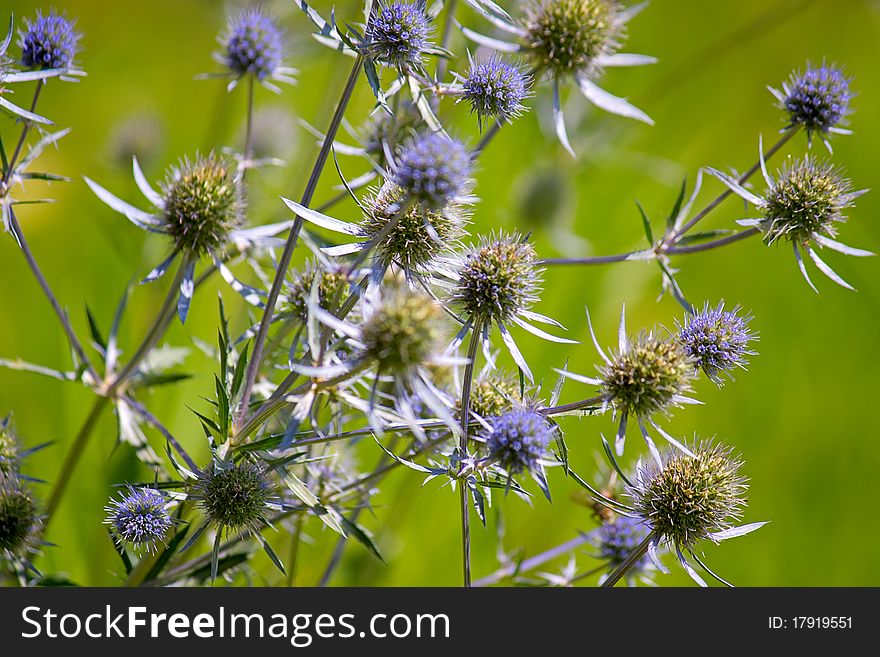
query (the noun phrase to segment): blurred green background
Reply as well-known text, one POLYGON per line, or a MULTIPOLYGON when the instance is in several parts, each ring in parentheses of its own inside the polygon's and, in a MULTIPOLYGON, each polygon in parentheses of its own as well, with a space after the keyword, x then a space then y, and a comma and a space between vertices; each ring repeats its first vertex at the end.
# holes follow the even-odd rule
MULTIPOLYGON (((854 136, 834 138, 835 161, 845 167, 857 188, 876 187, 880 121, 880 3, 852 0, 658 0, 632 22, 624 51, 656 55, 657 66, 609 71, 602 86, 629 99, 657 120, 654 128, 604 114, 572 94, 565 111, 578 160, 569 159, 551 136, 547 88, 539 88, 530 113, 502 132, 480 160, 474 230, 532 230, 541 256, 608 254, 643 246, 644 237, 635 204, 638 199, 660 225, 683 179, 705 165, 743 170, 755 161, 759 133, 770 143, 784 121, 767 89, 810 60, 842 63, 855 81, 854 136)), ((815 273, 821 296, 807 288, 788 250, 747 241, 722 250, 677 259, 680 283, 692 301, 740 303, 754 314, 760 341, 751 368, 721 390, 701 379, 696 395, 707 404, 677 411, 666 427, 681 435, 717 436, 741 450, 752 485, 746 521, 771 520, 759 533, 705 550, 708 562, 737 585, 880 585, 880 535, 871 501, 880 499, 880 444, 875 417, 880 260, 829 255, 829 262, 860 291, 852 294, 815 273)), ((19 220, 48 279, 85 337, 85 302, 106 327, 126 283, 144 275, 165 252, 162 239, 146 236, 99 202, 80 179, 85 174, 130 200, 140 199, 130 173, 130 155, 137 152, 149 177, 156 180, 181 155, 241 144, 245 97, 241 89, 227 95, 222 81, 194 81, 195 74, 218 70, 210 56, 231 5, 208 0, 101 1, 56 0, 51 4, 77 18, 84 50, 78 59, 89 75, 78 85, 49 82, 40 110, 73 132, 41 159, 41 168, 72 177, 72 184, 30 185, 27 195, 55 197, 54 205, 21 207, 19 220)), ((403 469, 387 479, 366 522, 390 565, 385 565, 351 542, 333 585, 458 585, 460 577, 458 496, 403 469)), ((287 63, 300 69, 299 84, 278 96, 259 89, 256 98, 264 139, 290 165, 253 176, 252 219, 262 223, 289 218, 276 196, 299 197, 318 147, 296 123, 298 117, 324 129, 350 62, 310 39, 310 24, 291 1, 265 3, 280 17, 289 37, 287 63)), ((601 343, 613 342, 621 303, 626 300, 630 328, 671 325, 682 312, 671 298, 657 299, 660 278, 654 265, 635 263, 593 268, 558 268, 547 272, 544 297, 536 310, 560 319, 584 343, 569 349, 517 332, 518 341, 547 389, 567 356, 573 371, 591 373, 597 358, 587 336, 583 308, 590 307, 601 343)), ((100 521, 112 484, 147 477, 126 446, 114 450, 114 419, 106 413, 49 534, 40 569, 64 573, 80 584, 113 585, 120 566, 100 521)), ((77 386, 0 369, 0 412, 13 411, 19 434, 28 445, 50 440, 55 444, 28 461, 27 473, 51 481, 93 398, 77 386)), ((0 238, 0 358, 21 358, 59 368, 70 366, 64 338, 12 238, 0 238)), ((505 518, 505 547, 534 554, 595 526, 574 485, 557 470, 552 473, 553 506, 538 496, 531 507, 513 496, 497 500, 505 518)), ((187 406, 212 393, 213 363, 195 348, 187 364, 194 378, 143 399, 202 460, 208 456, 203 436, 187 406)), ((231 291, 215 284, 197 294, 185 332, 175 321, 168 342, 189 345, 191 335, 212 343, 216 334, 216 291, 221 289, 240 331, 249 320, 231 291)), ((590 480, 595 472, 600 433, 614 434, 609 417, 565 420, 574 468, 590 480)), ((135 288, 121 332, 122 345, 131 350, 144 334, 165 292, 162 283, 135 288)), ((880 194, 860 198, 840 236, 845 243, 880 250, 880 194)), ((296 581, 315 584, 335 539, 312 518, 296 581)), ((497 520, 490 517, 490 529, 474 531, 473 565, 476 578, 496 568, 497 520)), ((473 144, 479 135, 465 108, 445 102, 440 116, 473 144)), ((707 219, 706 227, 727 227, 744 213, 742 205, 731 199, 707 219)), ((357 125, 372 104, 368 85, 362 80, 347 117, 357 125)), ((5 1, 0 22, 12 11, 18 23, 44 4, 27 0, 5 1)), ((253 584, 275 584, 280 578, 260 555, 253 584)), ((361 2, 333 2, 337 17, 358 21, 361 2)), ((316 198, 330 198, 337 177, 330 164, 316 198)), ((590 393, 586 386, 568 383, 562 400, 572 401, 590 393)), ((280 554, 287 554, 288 533, 269 536, 280 554)), ((782 153, 800 155, 807 145, 800 135, 782 153)), ((699 201, 706 202, 722 189, 709 179, 699 201)), ((660 585, 689 585, 676 568, 660 585)), ((459 16, 485 32, 487 26, 464 7, 459 16)), ((632 433, 626 457, 634 459, 643 446, 632 433)), ((359 162, 340 160, 350 178, 361 171, 359 162)), ((0 120, 4 138, 18 131, 5 115, 0 120)), ((335 211, 341 218, 357 218, 350 204, 335 211)), ((465 43, 457 33, 452 48, 463 55, 465 43)), ((31 91, 20 85, 16 99, 23 104, 31 91)), ((366 450, 365 465, 378 458, 377 449, 366 450)), ((313 4, 329 14, 329 1, 313 4)))

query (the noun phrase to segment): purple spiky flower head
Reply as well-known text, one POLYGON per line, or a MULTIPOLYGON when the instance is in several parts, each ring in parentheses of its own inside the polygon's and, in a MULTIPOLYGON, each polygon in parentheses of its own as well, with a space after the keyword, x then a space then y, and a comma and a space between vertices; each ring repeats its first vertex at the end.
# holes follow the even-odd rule
MULTIPOLYGON (((613 569, 620 565, 629 557, 648 535, 649 529, 642 520, 625 516, 618 516, 612 521, 606 522, 597 529, 595 544, 599 551, 599 556, 608 563, 609 567, 613 569)), ((632 567, 637 571, 644 568, 649 562, 648 557, 644 557, 632 567)))
POLYGON ((522 103, 528 94, 528 78, 519 67, 499 59, 492 59, 488 61, 472 65, 462 83, 463 97, 470 105, 472 113, 476 114, 481 122, 485 119, 509 122, 521 113, 524 107, 522 103))
POLYGON ((491 430, 487 436, 486 443, 490 456, 498 460, 501 466, 511 474, 517 474, 527 470, 533 470, 544 455, 547 447, 554 434, 554 428, 542 415, 531 409, 515 409, 491 420, 491 430))
POLYGON ((815 132, 823 136, 830 132, 844 132, 837 127, 851 111, 850 102, 854 95, 850 89, 850 80, 839 67, 824 64, 819 67, 808 66, 805 72, 796 72, 791 75, 789 80, 782 85, 782 91, 771 90, 780 102, 780 107, 788 113, 788 126, 802 125, 810 139, 815 132))
POLYGON ((80 35, 74 31, 74 22, 52 10, 47 16, 38 11, 34 19, 27 22, 26 28, 21 34, 19 43, 22 51, 22 63, 26 68, 43 69, 70 68, 77 53, 80 35))
POLYGON ((460 142, 438 133, 425 133, 418 136, 401 151, 393 182, 404 191, 409 199, 432 209, 440 209, 465 191, 472 169, 472 160, 467 148, 460 142))
POLYGON ((731 376, 731 371, 738 367, 744 369, 747 364, 747 356, 755 353, 749 349, 749 343, 756 337, 749 327, 751 316, 739 314, 739 306, 727 311, 722 301, 716 308, 710 308, 707 303, 701 312, 689 316, 681 323, 677 323, 678 330, 677 339, 692 359, 696 369, 701 369, 714 382, 719 386, 723 384, 722 373, 731 376))
POLYGON ((226 66, 235 74, 240 76, 252 74, 261 81, 272 75, 281 64, 283 49, 283 36, 275 20, 260 8, 245 10, 230 18, 223 43, 224 47, 223 59, 226 66))
POLYGON ((167 500, 161 492, 155 489, 129 487, 128 492, 119 499, 111 499, 109 504, 105 509, 108 514, 105 522, 109 527, 116 541, 121 545, 130 547, 137 551, 146 551, 153 552, 165 542, 168 531, 174 524, 167 507, 167 500))
POLYGON ((430 22, 426 12, 424 2, 403 2, 398 1, 385 4, 369 18, 365 30, 363 46, 367 54, 376 61, 400 68, 421 64, 422 55, 429 42, 430 31, 430 22))

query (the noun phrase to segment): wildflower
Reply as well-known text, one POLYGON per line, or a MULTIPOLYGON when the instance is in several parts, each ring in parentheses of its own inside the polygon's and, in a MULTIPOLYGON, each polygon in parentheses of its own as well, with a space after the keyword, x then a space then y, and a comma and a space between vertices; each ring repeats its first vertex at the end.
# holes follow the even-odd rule
POLYGON ((348 288, 348 282, 343 268, 336 266, 327 267, 309 263, 302 271, 294 274, 292 278, 288 280, 286 296, 290 311, 299 320, 304 323, 308 315, 308 303, 316 277, 318 278, 318 307, 333 313, 342 301, 348 288))
POLYGON ((714 169, 708 170, 743 199, 757 207, 761 217, 738 220, 739 225, 751 227, 761 232, 765 243, 771 244, 784 238, 791 244, 800 271, 812 289, 817 291, 808 274, 801 256, 801 249, 805 250, 821 272, 838 284, 849 289, 854 289, 818 256, 813 246, 825 247, 843 254, 862 257, 874 254, 868 251, 853 248, 836 241, 837 225, 845 221, 844 210, 853 206, 853 201, 868 190, 852 191, 851 182, 842 175, 841 171, 829 164, 820 162, 809 156, 788 162, 778 173, 776 180, 768 173, 763 158, 763 148, 759 148, 761 168, 768 188, 762 198, 744 188, 730 176, 714 169))
POLYGON ((411 2, 394 1, 385 4, 369 17, 366 25, 362 47, 363 51, 374 60, 400 69, 411 67, 420 68, 424 54, 429 45, 430 30, 430 20, 427 15, 424 2, 411 2))
MULTIPOLYGON (((640 519, 621 515, 614 515, 611 519, 606 521, 590 534, 591 542, 598 551, 597 557, 605 562, 608 573, 612 572, 622 565, 649 535, 650 531, 644 522, 640 519)), ((628 582, 633 584, 639 579, 652 583, 648 576, 654 569, 651 560, 645 555, 635 563, 628 571, 626 575, 628 582)), ((604 575, 600 580, 600 584, 608 576, 604 575)))
POLYGON ((694 363, 695 368, 699 368, 717 385, 723 385, 721 374, 726 374, 732 378, 731 371, 738 367, 744 369, 747 364, 746 356, 754 354, 749 348, 749 343, 756 338, 748 326, 751 316, 740 316, 738 305, 730 311, 724 311, 724 303, 722 302, 715 308, 710 308, 707 303, 701 311, 694 315, 688 315, 683 323, 676 322, 678 330, 677 339, 694 363))
POLYGON ((688 553, 697 563, 722 582, 728 584, 709 570, 695 554, 694 549, 699 542, 707 539, 716 543, 752 532, 766 523, 736 526, 746 505, 746 479, 739 473, 742 462, 733 455, 731 448, 709 441, 694 443, 690 448, 692 455, 676 452, 667 453, 660 464, 647 466, 639 470, 636 483, 629 490, 637 517, 650 528, 652 535, 650 554, 659 544, 667 544, 674 547, 680 561, 691 577, 702 586, 706 585, 686 560, 684 553, 688 553))
POLYGON ((472 169, 472 161, 469 153, 462 143, 438 133, 422 133, 401 150, 392 181, 405 192, 406 200, 417 202, 430 209, 441 209, 465 191, 472 169))
POLYGON ((275 18, 259 7, 244 10, 229 17, 225 30, 219 39, 222 50, 215 55, 215 59, 227 68, 232 78, 228 88, 233 89, 243 77, 251 75, 262 85, 277 93, 281 91, 270 80, 294 85, 296 70, 283 66, 284 44, 284 36, 275 18))
POLYGON ((105 509, 108 515, 105 522, 110 528, 114 538, 120 546, 128 546, 139 552, 144 551, 155 552, 165 541, 169 530, 175 524, 169 513, 167 500, 161 492, 154 489, 129 487, 128 492, 119 499, 111 499, 109 504, 105 509))
POLYGON ((17 476, 0 471, 0 550, 10 555, 20 556, 27 550, 39 524, 39 515, 37 505, 30 493, 22 486, 17 476))
POLYGON ((120 199, 86 176, 86 182, 99 199, 143 230, 168 235, 172 242, 172 253, 145 277, 143 283, 154 281, 163 276, 178 257, 182 257, 179 274, 180 294, 178 304, 178 312, 181 322, 185 321, 194 289, 194 275, 196 263, 200 257, 209 254, 218 262, 221 248, 233 247, 241 253, 255 247, 275 244, 271 236, 285 229, 289 223, 267 225, 249 229, 241 228, 243 205, 240 175, 233 165, 223 158, 212 153, 207 156, 198 156, 192 161, 185 159, 176 167, 170 169, 159 193, 150 186, 137 161, 133 158, 134 178, 140 190, 155 208, 152 213, 141 210, 120 199))
POLYGON ((788 123, 784 129, 796 126, 804 126, 810 144, 814 134, 818 134, 830 152, 831 147, 828 141, 828 134, 851 134, 851 131, 838 127, 851 111, 850 102, 854 94, 850 90, 850 80, 839 67, 823 65, 819 68, 808 65, 805 73, 793 72, 788 81, 782 84, 782 90, 770 88, 771 93, 778 99, 780 108, 788 113, 788 123))
POLYGON ((490 421, 491 428, 486 437, 486 443, 490 458, 497 460, 502 468, 512 475, 535 470, 546 451, 548 444, 554 436, 555 429, 543 416, 531 409, 513 409, 490 421))
POLYGON ((80 35, 74 31, 74 23, 53 10, 47 16, 38 11, 35 19, 27 22, 26 29, 21 33, 19 42, 22 52, 21 61, 23 66, 33 69, 67 69, 72 67, 74 58, 77 54, 80 35))
POLYGON ((266 519, 270 498, 270 486, 264 469, 260 464, 247 460, 235 464, 214 459, 208 468, 200 473, 193 498, 199 501, 209 523, 215 525, 221 533, 235 532, 257 534, 267 523, 266 519))
POLYGON ((512 375, 498 370, 490 370, 477 377, 472 383, 470 395, 469 411, 485 419, 497 417, 513 409, 515 403, 518 399, 520 391, 519 384, 512 375))
POLYGON ((624 99, 616 97, 600 88, 596 83, 606 67, 643 65, 654 63, 655 59, 649 56, 618 53, 627 22, 642 9, 643 5, 625 8, 616 0, 530 0, 522 17, 515 19, 498 9, 492 13, 492 23, 512 37, 513 42, 487 37, 467 28, 462 28, 466 36, 482 46, 508 53, 521 53, 529 59, 535 71, 551 81, 553 89, 554 115, 557 137, 565 149, 574 157, 574 153, 569 141, 562 113, 560 95, 561 86, 569 79, 573 79, 586 99, 603 110, 652 124, 650 117, 624 99))
POLYGON ((469 103, 472 113, 476 114, 482 127, 482 120, 509 122, 521 114, 524 108, 523 101, 528 95, 529 79, 519 67, 494 57, 486 62, 476 64, 472 63, 467 75, 462 79, 462 97, 469 103))

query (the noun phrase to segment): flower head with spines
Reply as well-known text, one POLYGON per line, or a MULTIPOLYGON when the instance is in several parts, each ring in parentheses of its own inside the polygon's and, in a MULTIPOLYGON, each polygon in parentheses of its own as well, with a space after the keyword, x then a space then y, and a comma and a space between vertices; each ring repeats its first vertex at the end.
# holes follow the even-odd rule
POLYGON ((788 115, 788 121, 785 130, 800 125, 806 130, 809 145, 814 135, 818 135, 830 152, 831 148, 828 138, 828 134, 851 134, 849 130, 839 127, 851 112, 850 103, 854 95, 850 88, 851 79, 847 77, 841 68, 824 64, 818 68, 808 64, 805 72, 793 72, 788 81, 783 83, 781 91, 770 87, 771 92, 778 99, 779 105, 788 115))
POLYGON ((467 191, 473 167, 471 155, 463 143, 440 133, 425 132, 418 135, 401 149, 394 171, 393 183, 405 192, 404 202, 410 201, 418 203, 430 209, 439 210, 467 191))
POLYGON ((318 278, 318 307, 329 312, 335 312, 344 299, 349 286, 344 268, 339 265, 319 265, 310 261, 301 271, 295 272, 288 278, 286 296, 289 309, 300 322, 306 322, 308 315, 309 300, 316 277, 318 278))
POLYGON ((80 35, 74 30, 74 22, 52 10, 47 16, 38 11, 34 19, 27 22, 25 30, 20 34, 19 44, 22 52, 21 59, 22 65, 30 69, 68 69, 74 66, 74 59, 78 51, 80 35))
POLYGON ((518 382, 512 374, 496 369, 491 369, 483 373, 472 382, 470 396, 469 411, 484 419, 494 418, 512 410, 520 399, 520 387, 518 382))
POLYGON ((36 537, 41 520, 37 504, 32 495, 22 484, 17 474, 0 471, 0 552, 16 558, 23 558, 30 548, 36 537))
POLYGON ((109 504, 105 509, 108 515, 104 522, 109 526, 114 538, 121 547, 129 547, 139 553, 144 552, 155 553, 166 541, 168 532, 175 524, 169 512, 169 502, 160 491, 150 488, 135 488, 130 486, 120 499, 111 499, 109 504))
POLYGON ((738 305, 728 311, 724 309, 723 300, 716 308, 710 308, 707 302, 702 310, 694 314, 689 314, 683 322, 676 321, 678 331, 676 338, 693 361, 695 368, 701 369, 707 377, 719 386, 723 385, 722 373, 732 379, 732 371, 736 368, 744 369, 748 363, 746 357, 755 353, 751 351, 749 345, 756 337, 749 327, 752 317, 748 315, 740 315, 738 305))
POLYGON ((472 63, 468 72, 461 78, 462 99, 470 105, 471 113, 476 114, 481 128, 484 121, 508 123, 521 114, 524 109, 523 101, 528 97, 530 78, 517 66, 498 58, 492 58, 487 61, 479 63, 472 63))
POLYGON ((11 476, 17 472, 21 458, 21 447, 12 426, 11 417, 6 417, 0 421, 0 474, 11 476))
POLYGON ((511 476, 527 471, 534 471, 545 454, 548 446, 555 435, 555 428, 548 420, 535 410, 530 408, 516 408, 489 420, 491 428, 485 436, 489 457, 495 460, 511 476))
POLYGON ((285 46, 284 34, 275 17, 268 13, 262 7, 258 6, 253 8, 245 9, 229 16, 224 30, 218 38, 221 50, 214 55, 215 60, 226 68, 227 72, 222 74, 208 74, 199 76, 203 78, 220 77, 230 77, 228 89, 232 90, 243 79, 250 75, 258 83, 276 93, 280 93, 280 89, 271 82, 274 81, 295 85, 296 70, 283 65, 285 46))
POLYGON ((806 251, 820 271, 836 283, 849 289, 854 289, 818 255, 815 247, 824 247, 848 255, 861 257, 875 255, 868 251, 851 247, 836 241, 837 225, 845 221, 844 211, 854 205, 854 200, 868 190, 853 191, 852 185, 839 168, 808 155, 802 158, 790 159, 774 177, 769 174, 763 156, 763 146, 759 144, 760 165, 767 187, 763 198, 744 188, 738 181, 727 174, 711 168, 709 172, 724 183, 733 192, 757 208, 761 216, 738 220, 739 224, 761 232, 765 243, 770 244, 784 239, 791 244, 798 267, 807 282, 814 291, 818 291, 811 281, 801 256, 801 250, 806 251))
POLYGON ((272 497, 270 484, 264 467, 256 461, 245 460, 235 463, 215 459, 204 471, 200 472, 192 497, 198 501, 205 514, 207 521, 222 533, 258 534, 267 524, 267 517, 272 497))
MULTIPOLYGON (((622 515, 614 515, 590 534, 591 542, 598 552, 597 557, 605 562, 609 573, 620 567, 648 536, 650 531, 646 524, 640 519, 622 515)), ((633 585, 640 579, 653 584, 649 576, 654 570, 651 560, 646 556, 642 556, 627 572, 626 576, 627 582, 633 585)), ((599 581, 604 581, 606 574, 599 581)))
POLYGON ((431 28, 430 19, 427 13, 424 0, 405 1, 395 0, 382 4, 368 19, 361 48, 371 59, 401 70, 409 68, 421 68, 424 55, 430 44, 431 28))

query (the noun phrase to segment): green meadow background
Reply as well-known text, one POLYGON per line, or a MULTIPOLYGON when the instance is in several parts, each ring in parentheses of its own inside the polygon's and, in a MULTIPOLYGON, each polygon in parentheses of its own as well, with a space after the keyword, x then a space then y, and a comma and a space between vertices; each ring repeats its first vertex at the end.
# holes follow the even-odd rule
MULTIPOLYGON (((835 162, 845 167, 857 188, 876 187, 880 147, 880 3, 856 0, 657 0, 632 22, 624 51, 657 55, 657 66, 608 71, 602 86, 637 103, 657 121, 654 128, 599 112, 573 93, 566 99, 566 116, 578 160, 570 159, 551 136, 548 89, 538 88, 530 113, 502 132, 479 162, 474 232, 496 229, 532 231, 541 256, 610 254, 644 246, 644 236, 635 203, 641 201, 659 229, 685 175, 690 182, 701 165, 744 170, 755 161, 760 133, 770 143, 784 122, 766 85, 777 85, 808 61, 842 63, 855 82, 853 136, 834 138, 835 162)), ((760 340, 751 368, 721 390, 701 379, 695 393, 706 405, 677 410, 666 426, 679 435, 717 436, 741 450, 752 485, 745 521, 772 520, 760 533, 705 550, 708 563, 739 586, 880 586, 880 530, 875 509, 880 496, 878 410, 880 259, 855 259, 828 252, 828 260, 859 292, 844 291, 815 271, 820 296, 803 282, 789 250, 752 241, 676 260, 681 285, 693 302, 740 304, 752 312, 760 340)), ((98 201, 81 180, 86 174, 128 199, 141 201, 130 172, 130 155, 137 152, 149 177, 155 180, 182 155, 241 145, 245 98, 242 88, 228 95, 221 80, 195 81, 194 75, 219 70, 211 55, 231 4, 215 1, 5 0, 0 22, 54 6, 77 18, 83 49, 78 59, 89 75, 79 84, 49 83, 38 109, 73 132, 40 160, 41 168, 72 177, 70 184, 30 184, 27 196, 52 196, 57 204, 20 207, 20 221, 42 268, 82 336, 86 336, 85 303, 106 328, 123 289, 160 260, 166 246, 160 237, 147 236, 98 201)), ((372 514, 362 516, 389 564, 385 565, 351 541, 332 585, 457 585, 461 582, 458 495, 402 468, 383 484, 372 514)), ((267 2, 289 34, 287 63, 300 69, 299 84, 278 95, 257 90, 260 143, 290 164, 251 177, 252 219, 262 223, 290 218, 277 196, 299 197, 318 148, 296 119, 325 128, 351 62, 310 39, 310 24, 292 1, 267 2)), ((568 349, 517 331, 518 341, 548 391, 566 357, 573 371, 591 373, 598 358, 585 330, 584 307, 589 306, 602 343, 613 343, 621 304, 626 301, 630 329, 672 324, 682 311, 668 296, 658 300, 659 272, 654 264, 625 264, 548 270, 539 311, 560 319, 583 344, 568 349)), ((101 523, 112 484, 150 477, 125 446, 115 448, 114 418, 107 412, 75 475, 37 564, 45 573, 62 573, 81 585, 114 585, 120 566, 101 523)), ((11 411, 24 443, 54 442, 27 462, 26 473, 51 481, 94 398, 78 386, 0 369, 0 413, 11 411)), ((0 358, 21 358, 61 369, 69 366, 66 342, 12 238, 0 235, 0 358)), ((531 507, 514 496, 496 501, 505 518, 504 548, 535 554, 596 526, 575 485, 552 471, 553 505, 537 495, 531 507)), ((199 396, 212 396, 214 363, 194 347, 186 365, 194 378, 142 398, 201 461, 208 455, 204 437, 187 404, 205 410, 199 396)), ((229 289, 215 283, 198 290, 185 331, 175 322, 167 342, 192 346, 191 337, 215 341, 219 289, 239 331, 249 323, 245 308, 229 289)), ((574 468, 589 480, 596 473, 601 434, 614 434, 610 417, 564 420, 574 468)), ((135 288, 119 338, 130 353, 147 330, 165 292, 164 282, 135 288)), ((862 197, 841 232, 842 242, 880 251, 880 190, 862 197)), ((336 539, 313 517, 308 523, 296 583, 316 584, 336 539)), ((473 565, 476 578, 496 568, 498 518, 490 514, 489 528, 474 531, 473 565)), ((446 101, 440 113, 454 133, 475 144, 478 130, 465 108, 446 101)), ((732 198, 705 221, 705 227, 730 227, 745 209, 732 198)), ((371 107, 370 89, 362 79, 347 117, 356 125, 371 107)), ((282 578, 260 554, 251 578, 236 583, 277 584, 282 578)), ((338 0, 336 17, 359 20, 361 2, 338 0)), ((331 163, 315 199, 329 199, 337 179, 331 163)), ((800 135, 770 165, 806 150, 806 140, 800 135)), ((564 387, 563 401, 574 401, 591 392, 573 381, 564 387)), ((268 538, 286 556, 290 534, 282 527, 268 538)), ((723 188, 708 178, 699 202, 706 203, 723 188)), ((626 459, 633 462, 644 446, 631 432, 626 459)), ((691 585, 679 567, 661 585, 691 585)), ((5 114, 0 123, 7 144, 18 131, 5 114)), ((366 442, 360 456, 367 468, 380 455, 366 442)), ((339 158, 350 178, 363 171, 360 162, 339 158)), ((484 31, 487 25, 462 6, 459 16, 484 31)), ((340 218, 357 219, 353 203, 335 209, 340 218)), ((465 41, 456 33, 452 49, 464 55, 465 41)), ((31 90, 19 85, 15 99, 24 104, 31 90)), ((315 6, 328 15, 331 3, 315 0, 315 6)))

